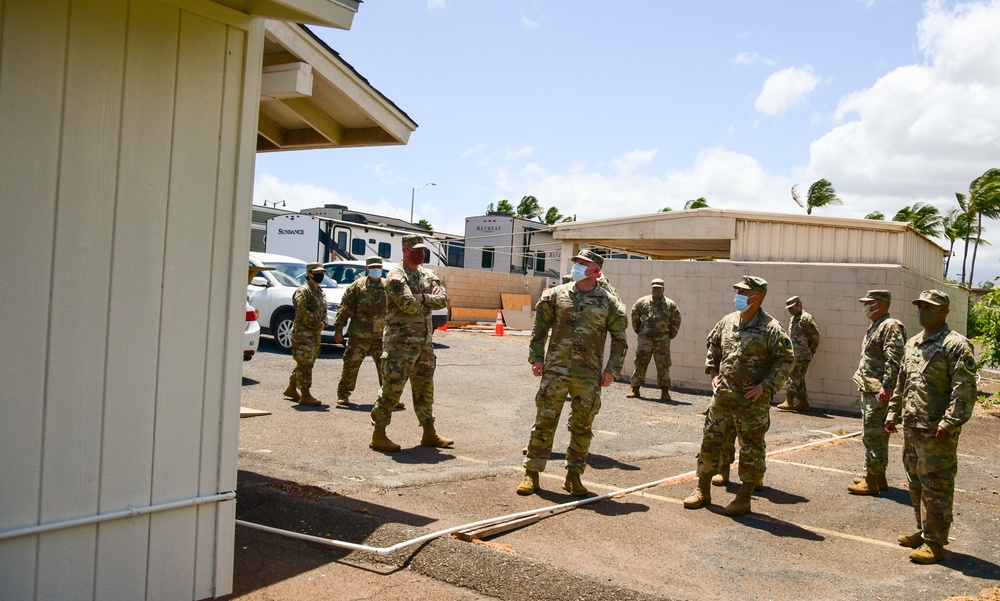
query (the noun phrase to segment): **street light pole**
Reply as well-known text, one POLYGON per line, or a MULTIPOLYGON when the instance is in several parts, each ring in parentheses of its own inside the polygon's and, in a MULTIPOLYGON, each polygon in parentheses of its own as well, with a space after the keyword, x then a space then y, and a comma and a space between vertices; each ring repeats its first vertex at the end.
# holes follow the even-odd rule
POLYGON ((411 207, 410 222, 412 225, 414 214, 414 207, 415 197, 416 193, 427 186, 436 186, 436 183, 432 182, 428 182, 412 189, 411 194, 411 207))

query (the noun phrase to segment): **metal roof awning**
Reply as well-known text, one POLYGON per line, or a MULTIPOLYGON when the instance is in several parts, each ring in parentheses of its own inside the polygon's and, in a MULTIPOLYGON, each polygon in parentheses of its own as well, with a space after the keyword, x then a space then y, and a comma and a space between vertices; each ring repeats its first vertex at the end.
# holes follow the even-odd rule
POLYGON ((915 232, 908 223, 888 221, 749 212, 707 208, 694 210, 659 213, 593 221, 560 223, 552 226, 554 238, 564 243, 564 255, 575 251, 566 247, 586 245, 646 256, 659 260, 707 259, 804 263, 879 264, 899 264, 937 278, 941 277, 945 250, 931 240, 915 232))
POLYGON ((406 144, 417 124, 391 101, 383 95, 333 50, 304 26, 272 20, 266 22, 259 115, 257 152, 269 151, 406 144))

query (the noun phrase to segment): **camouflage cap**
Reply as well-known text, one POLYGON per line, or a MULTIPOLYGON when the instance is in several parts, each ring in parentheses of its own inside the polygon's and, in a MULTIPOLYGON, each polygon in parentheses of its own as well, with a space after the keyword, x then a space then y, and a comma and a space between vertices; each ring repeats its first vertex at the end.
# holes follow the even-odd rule
POLYGON ((402 243, 403 247, 410 248, 426 248, 424 241, 424 237, 419 235, 412 234, 410 235, 404 235, 402 239, 402 243))
POLYGON ((378 256, 371 256, 367 257, 365 261, 366 267, 382 267, 383 263, 382 262, 382 258, 378 256))
POLYGON ((864 298, 859 299, 859 302, 866 303, 876 301, 891 302, 891 292, 887 290, 869 290, 864 298))
POLYGON ((788 308, 801 303, 800 297, 796 296, 788 298, 785 302, 785 307, 788 308))
POLYGON ((751 290, 767 294, 767 281, 761 278, 754 276, 744 275, 739 282, 735 283, 732 287, 745 290, 751 290))
POLYGON ((585 249, 580 251, 576 256, 572 257, 572 260, 580 259, 591 262, 596 263, 599 267, 603 267, 604 258, 591 249, 585 249))
POLYGON ((651 287, 665 288, 664 287, 664 282, 661 278, 656 278, 651 281, 651 287))
POLYGON ((948 295, 942 291, 931 289, 933 290, 925 290, 921 292, 919 298, 912 301, 912 304, 916 304, 920 302, 925 302, 929 304, 937 306, 950 307, 950 299, 948 295))
POLYGON ((325 272, 323 264, 318 262, 307 263, 306 272, 325 272))

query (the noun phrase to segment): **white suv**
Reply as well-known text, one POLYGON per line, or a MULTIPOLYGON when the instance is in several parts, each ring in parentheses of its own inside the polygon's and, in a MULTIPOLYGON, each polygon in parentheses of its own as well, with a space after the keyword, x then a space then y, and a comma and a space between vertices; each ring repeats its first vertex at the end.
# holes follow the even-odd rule
MULTIPOLYGON (((286 352, 290 351, 294 310, 292 297, 296 289, 305 282, 306 262, 287 256, 272 254, 250 252, 249 257, 249 265, 260 267, 269 267, 274 269, 261 272, 253 278, 247 288, 247 299, 259 312, 258 320, 264 333, 272 335, 280 348, 286 352)), ((333 343, 333 325, 345 288, 326 278, 321 285, 327 300, 328 327, 322 332, 322 342, 333 343)))
MULTIPOLYGON (((354 281, 366 275, 365 261, 336 261, 324 264, 327 278, 332 280, 341 286, 345 288, 354 281)), ((438 328, 446 324, 448 320, 448 308, 432 310, 432 322, 434 328, 438 328)), ((399 265, 395 263, 386 261, 382 263, 385 276, 392 269, 399 265)))

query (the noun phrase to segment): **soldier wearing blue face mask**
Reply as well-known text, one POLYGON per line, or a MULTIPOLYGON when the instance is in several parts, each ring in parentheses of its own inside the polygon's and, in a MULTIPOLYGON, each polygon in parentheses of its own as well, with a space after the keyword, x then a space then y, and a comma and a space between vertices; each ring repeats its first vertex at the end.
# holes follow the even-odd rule
POLYGON ((707 339, 706 373, 712 376, 713 397, 705 419, 703 440, 697 462, 698 488, 683 501, 686 508, 697 509, 711 503, 711 480, 719 471, 720 458, 734 428, 740 441, 739 474, 742 484, 735 500, 725 508, 726 515, 742 515, 750 511, 752 491, 763 478, 765 470, 765 435, 770 426, 769 411, 772 397, 784 385, 794 361, 792 345, 779 322, 762 310, 761 305, 767 293, 767 282, 760 277, 744 276, 734 286, 734 312, 727 315, 713 328, 707 339))
POLYGON ((341 306, 334 322, 334 341, 339 344, 343 339, 342 331, 345 324, 350 320, 348 331, 349 337, 343 356, 343 365, 341 378, 338 385, 338 405, 345 406, 350 405, 349 398, 356 385, 358 372, 365 357, 370 353, 375 363, 380 385, 382 381, 382 372, 383 332, 387 307, 386 291, 382 277, 382 259, 376 256, 366 258, 366 269, 367 277, 360 278, 349 285, 343 296, 341 306))

